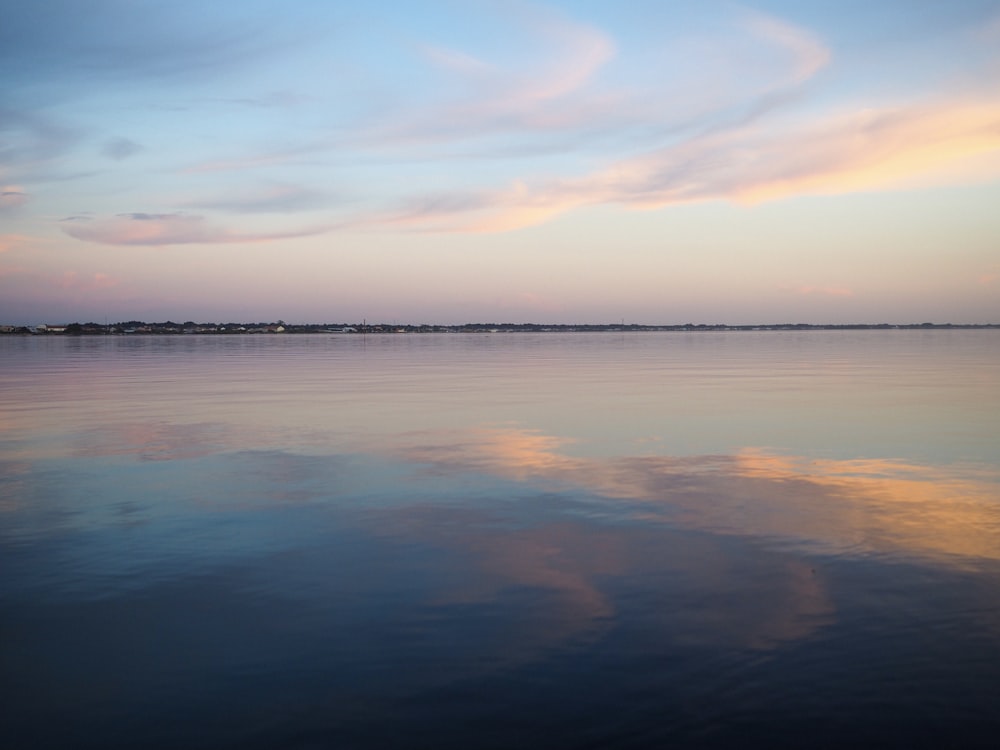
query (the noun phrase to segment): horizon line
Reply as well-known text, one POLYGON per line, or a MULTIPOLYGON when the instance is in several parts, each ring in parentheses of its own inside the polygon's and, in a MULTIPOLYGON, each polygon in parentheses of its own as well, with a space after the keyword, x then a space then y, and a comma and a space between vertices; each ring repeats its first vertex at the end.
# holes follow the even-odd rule
POLYGON ((134 319, 100 323, 95 321, 64 323, 0 324, 0 329, 63 329, 72 327, 110 329, 126 326, 144 326, 181 329, 214 327, 279 326, 287 328, 350 328, 371 330, 401 329, 520 328, 545 328, 662 329, 718 328, 739 329, 768 328, 900 328, 943 327, 1000 327, 1000 322, 939 322, 927 321, 903 323, 876 322, 826 323, 785 322, 727 323, 723 322, 701 323, 668 323, 584 322, 564 323, 527 321, 517 322, 469 321, 462 323, 430 323, 386 322, 368 323, 366 318, 359 322, 287 322, 281 318, 273 320, 230 321, 193 321, 176 322, 170 319, 162 321, 145 321, 134 319))

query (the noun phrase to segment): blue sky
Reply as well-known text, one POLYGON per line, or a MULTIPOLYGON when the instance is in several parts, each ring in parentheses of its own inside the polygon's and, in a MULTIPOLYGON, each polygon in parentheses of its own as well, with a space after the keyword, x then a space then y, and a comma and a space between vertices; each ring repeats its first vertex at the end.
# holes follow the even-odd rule
POLYGON ((385 2, 366 7, 336 2, 177 2, 43 0, 5 5, 0 41, 0 323, 143 319, 452 322, 481 321, 594 322, 1000 322, 1000 2, 700 2, 385 2))

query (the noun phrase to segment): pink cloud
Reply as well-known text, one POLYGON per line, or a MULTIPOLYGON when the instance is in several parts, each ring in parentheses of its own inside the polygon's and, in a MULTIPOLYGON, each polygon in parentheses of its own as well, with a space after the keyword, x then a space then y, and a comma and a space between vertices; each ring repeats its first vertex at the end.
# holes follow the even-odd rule
MULTIPOLYGON (((682 51, 667 50, 652 64, 664 66, 656 91, 603 86, 598 77, 617 56, 616 43, 605 31, 549 11, 513 6, 514 34, 520 32, 526 65, 504 66, 455 50, 426 46, 420 50, 434 65, 452 75, 442 85, 463 84, 463 97, 443 100, 414 114, 401 113, 391 125, 372 128, 359 140, 379 147, 435 141, 452 146, 458 141, 516 131, 532 137, 562 131, 576 138, 586 138, 586 134, 634 128, 644 133, 651 122, 679 126, 738 107, 738 118, 755 117, 781 104, 784 94, 790 94, 828 64, 831 54, 822 41, 811 32, 774 17, 754 12, 743 13, 734 38, 725 24, 713 24, 708 53, 693 45, 704 56, 705 70, 695 65, 697 83, 680 85, 674 69, 692 64, 682 51), (763 51, 768 62, 750 76, 745 61, 763 51), (733 52, 732 47, 752 49, 754 54, 733 52), (717 68, 724 80, 718 81, 709 69, 717 68)), ((669 29, 664 34, 664 46, 681 50, 689 39, 672 37, 669 29)))
POLYGON ((522 130, 537 132, 578 126, 584 119, 607 116, 607 97, 598 97, 599 107, 579 99, 584 89, 598 72, 615 56, 615 42, 600 29, 565 17, 553 11, 513 4, 504 20, 512 23, 513 33, 521 40, 519 57, 528 63, 512 67, 486 61, 457 50, 424 45, 420 51, 430 62, 450 75, 445 84, 457 84, 465 89, 461 97, 441 101, 414 114, 401 114, 391 126, 375 128, 361 137, 361 142, 378 146, 426 142, 453 142, 457 138, 471 138, 492 133, 522 130))
POLYGON ((831 53, 824 43, 811 32, 777 18, 758 13, 752 13, 748 25, 749 30, 758 37, 787 53, 791 59, 788 84, 795 85, 803 83, 827 66, 831 59, 831 53))
POLYGON ((547 45, 551 45, 559 52, 554 61, 539 75, 521 78, 515 90, 514 103, 543 101, 560 97, 579 89, 615 54, 615 46, 612 40, 600 30, 590 26, 560 18, 554 14, 535 12, 525 20, 525 27, 538 30, 547 45))
POLYGON ((198 215, 178 213, 160 214, 133 213, 95 220, 76 220, 63 222, 62 229, 68 235, 80 240, 104 244, 134 246, 160 246, 182 244, 255 243, 315 235, 328 231, 330 227, 317 227, 277 232, 258 233, 238 232, 214 225, 198 215))
POLYGON ((556 191, 533 191, 524 182, 516 182, 504 190, 439 195, 417 201, 394 213, 387 213, 354 222, 353 226, 387 225, 414 231, 445 233, 484 233, 501 232, 541 224, 558 214, 580 205, 580 201, 570 195, 562 196, 556 191))

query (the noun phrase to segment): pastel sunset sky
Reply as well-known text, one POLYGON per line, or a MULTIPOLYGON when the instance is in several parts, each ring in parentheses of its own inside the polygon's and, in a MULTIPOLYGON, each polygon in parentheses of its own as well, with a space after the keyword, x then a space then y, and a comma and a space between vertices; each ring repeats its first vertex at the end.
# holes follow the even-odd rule
POLYGON ((505 0, 341 2, 303 1, 1 0, 0 51, 0 324, 141 320, 460 323, 464 322, 815 323, 1000 322, 1000 3, 996 0, 763 0, 753 3, 585 0, 539 3, 505 0))

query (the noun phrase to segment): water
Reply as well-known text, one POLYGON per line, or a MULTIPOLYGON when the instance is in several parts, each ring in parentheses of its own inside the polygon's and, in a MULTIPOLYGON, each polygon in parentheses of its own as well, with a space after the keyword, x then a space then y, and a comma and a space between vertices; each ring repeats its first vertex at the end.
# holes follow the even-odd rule
POLYGON ((0 735, 10 748, 730 747, 993 747, 1000 723, 1000 338, 995 330, 706 333, 99 337, 0 337, 0 735))

